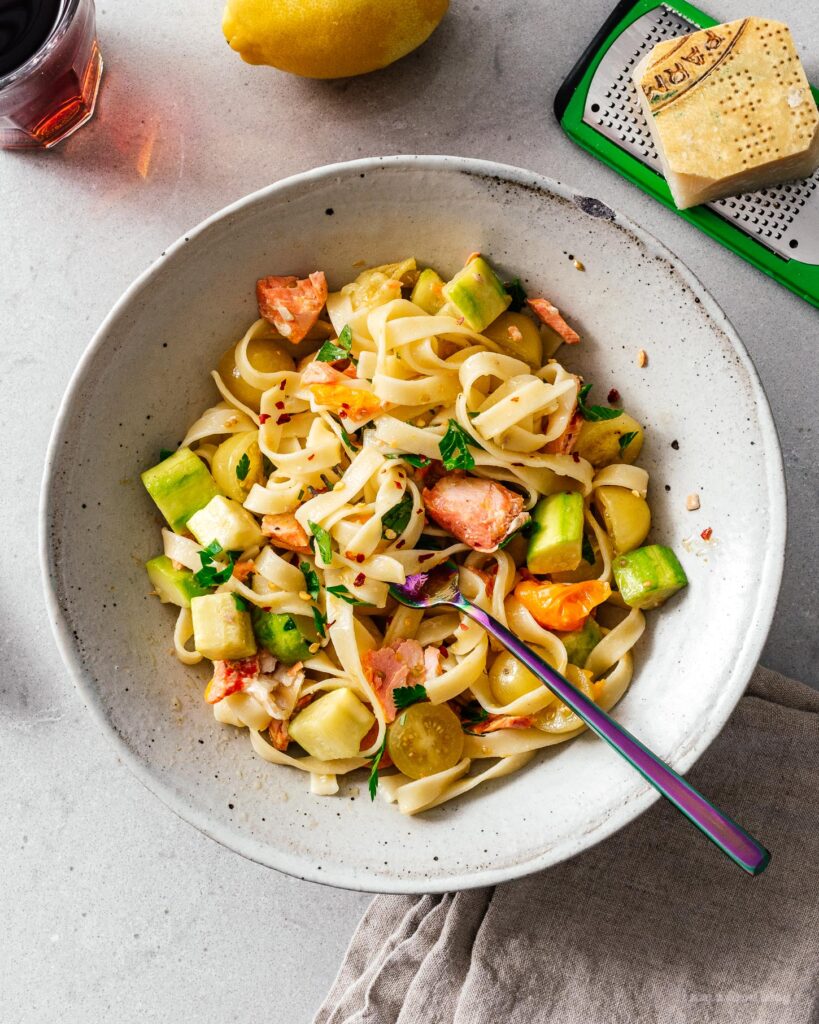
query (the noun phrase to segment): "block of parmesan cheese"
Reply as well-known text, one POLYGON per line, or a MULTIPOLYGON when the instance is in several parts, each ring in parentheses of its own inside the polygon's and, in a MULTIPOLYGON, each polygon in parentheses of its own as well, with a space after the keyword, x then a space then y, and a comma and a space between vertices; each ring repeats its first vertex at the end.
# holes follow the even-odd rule
POLYGON ((676 205, 679 209, 794 179, 808 177, 819 165, 819 112, 787 25, 751 16, 659 43, 638 63, 632 76, 660 158, 662 167, 676 205))

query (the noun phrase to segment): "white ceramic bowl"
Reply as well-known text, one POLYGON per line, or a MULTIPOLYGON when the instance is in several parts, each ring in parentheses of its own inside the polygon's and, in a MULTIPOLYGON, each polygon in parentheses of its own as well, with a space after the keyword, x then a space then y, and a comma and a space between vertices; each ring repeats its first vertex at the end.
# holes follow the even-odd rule
POLYGON ((691 579, 687 592, 650 617, 646 635, 637 648, 635 680, 614 714, 619 720, 678 770, 686 771, 714 738, 738 701, 759 655, 774 609, 783 559, 785 504, 780 454, 768 404, 747 354, 722 312, 691 273, 654 239, 601 204, 530 172, 473 160, 438 157, 394 157, 325 167, 272 185, 214 215, 167 251, 123 296, 94 337, 64 398, 48 456, 42 506, 42 558, 47 598, 59 647, 87 704, 139 778, 186 821, 249 858, 300 877, 356 889, 397 892, 441 891, 495 883, 547 867, 592 845, 633 819, 656 799, 656 793, 608 747, 589 734, 544 753, 521 772, 419 817, 406 818, 380 799, 371 805, 363 776, 345 784, 340 798, 311 797, 301 773, 266 764, 253 755, 246 734, 217 724, 202 700, 202 670, 183 667, 170 655, 173 612, 151 597, 142 563, 160 549, 157 517, 138 477, 215 396, 208 374, 220 353, 257 317, 253 286, 260 275, 325 270, 333 287, 352 279, 360 262, 379 264, 412 255, 451 274, 474 249, 564 309, 585 340, 560 356, 594 383, 598 402, 616 385, 628 409, 648 427, 641 463, 651 472, 652 538, 675 546, 691 579), (685 511, 689 492, 700 493, 701 511, 685 511), (715 539, 706 546, 697 535, 710 525, 715 539), (636 367, 639 348, 648 352, 648 368, 636 367))

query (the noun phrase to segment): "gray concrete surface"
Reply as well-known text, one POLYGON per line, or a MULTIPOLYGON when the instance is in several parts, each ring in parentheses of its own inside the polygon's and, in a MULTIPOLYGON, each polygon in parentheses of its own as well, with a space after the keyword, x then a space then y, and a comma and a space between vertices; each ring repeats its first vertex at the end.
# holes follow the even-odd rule
MULTIPOLYGON (((103 0, 97 21, 107 70, 96 120, 52 154, 0 153, 0 339, 3 373, 2 533, 5 539, 0 587, 4 670, 0 676, 0 835, 5 880, 0 892, 0 1021, 75 1024, 150 1022, 307 1023, 323 995, 369 897, 294 881, 239 859, 180 822, 131 778, 86 714, 58 658, 45 617, 37 562, 35 521, 43 456, 57 404, 80 354, 102 317, 130 281, 185 229, 233 199, 292 172, 323 163, 381 153, 432 152, 479 156, 532 167, 617 207, 660 237, 706 282, 737 327, 761 373, 782 438, 790 500, 790 539, 781 601, 765 654, 766 664, 819 685, 816 508, 819 491, 815 419, 819 313, 692 229, 571 144, 552 119, 551 100, 564 74, 612 5, 612 0, 493 2, 489 0, 454 0, 446 22, 426 46, 392 68, 359 80, 317 83, 242 64, 221 37, 219 0, 128 3, 103 0)), ((819 81, 819 6, 809 0, 772 0, 751 10, 740 0, 713 0, 710 12, 724 20, 758 12, 789 20, 813 81, 819 81)))

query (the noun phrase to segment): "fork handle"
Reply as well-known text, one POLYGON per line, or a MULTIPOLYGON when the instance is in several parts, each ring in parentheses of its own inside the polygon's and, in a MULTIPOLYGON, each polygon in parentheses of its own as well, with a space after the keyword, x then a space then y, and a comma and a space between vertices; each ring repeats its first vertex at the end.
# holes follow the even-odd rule
POLYGON ((764 870, 770 859, 770 853, 730 817, 721 812, 683 778, 563 676, 533 652, 508 629, 490 615, 461 596, 454 604, 502 644, 583 720, 590 729, 606 741, 719 848, 750 875, 757 875, 764 870))

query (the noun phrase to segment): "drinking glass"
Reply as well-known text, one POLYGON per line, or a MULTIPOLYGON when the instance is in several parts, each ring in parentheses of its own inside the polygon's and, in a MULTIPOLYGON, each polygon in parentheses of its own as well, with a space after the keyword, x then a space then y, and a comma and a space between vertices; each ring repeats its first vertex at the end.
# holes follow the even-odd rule
POLYGON ((96 37, 94 0, 0 0, 0 68, 5 64, 5 71, 0 78, 0 148, 50 148, 85 124, 93 115, 103 64, 96 37), (21 61, 17 66, 9 67, 18 57, 21 61))

